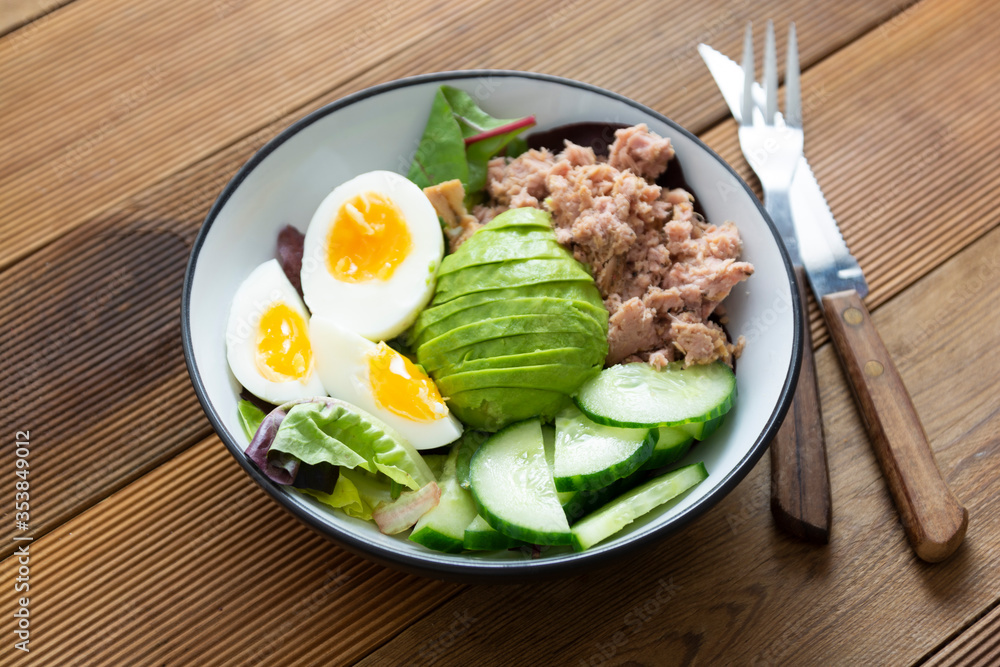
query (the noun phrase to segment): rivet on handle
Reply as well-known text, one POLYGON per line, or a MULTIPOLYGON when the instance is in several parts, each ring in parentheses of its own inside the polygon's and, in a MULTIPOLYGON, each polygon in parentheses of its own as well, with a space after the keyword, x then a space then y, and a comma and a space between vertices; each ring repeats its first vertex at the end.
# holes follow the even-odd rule
POLYGON ((853 326, 859 326, 863 321, 863 314, 858 308, 850 307, 843 311, 842 316, 846 323, 853 326))
POLYGON ((884 369, 883 365, 879 362, 874 360, 869 360, 864 367, 864 373, 870 377, 878 377, 883 373, 884 369))

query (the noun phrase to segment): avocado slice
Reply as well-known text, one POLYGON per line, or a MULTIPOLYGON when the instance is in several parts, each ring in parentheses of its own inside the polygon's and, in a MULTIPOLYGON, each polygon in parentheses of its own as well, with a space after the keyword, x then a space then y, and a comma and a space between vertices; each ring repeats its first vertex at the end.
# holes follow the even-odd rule
POLYGON ((508 424, 538 416, 544 419, 550 419, 573 402, 569 396, 560 392, 535 389, 501 387, 460 392, 450 397, 449 407, 452 413, 465 424, 473 428, 488 431, 496 431, 508 424))
POLYGON ((411 331, 410 338, 415 339, 423 329, 460 311, 494 301, 502 301, 518 298, 541 297, 557 298, 580 301, 586 301, 596 305, 602 304, 599 293, 591 280, 556 282, 512 288, 504 288, 471 293, 438 305, 427 308, 420 313, 411 331))
POLYGON ((552 225, 551 213, 532 207, 523 207, 505 211, 496 216, 479 231, 503 229, 515 227, 541 227, 551 229, 552 225))
POLYGON ((414 327, 411 339, 418 345, 449 331, 469 324, 512 315, 544 315, 564 313, 574 310, 592 318, 606 335, 608 324, 608 312, 603 306, 584 301, 545 297, 527 297, 488 302, 459 311, 439 321, 421 328, 414 327))
POLYGON ((486 360, 498 357, 532 353, 563 347, 572 347, 582 349, 603 359, 607 353, 606 342, 596 341, 592 333, 581 333, 551 332, 517 335, 488 340, 452 350, 434 359, 424 359, 421 363, 426 370, 436 377, 458 370, 467 362, 479 360, 486 360))
POLYGON ((579 311, 567 309, 567 311, 542 315, 516 315, 491 319, 462 326, 424 342, 416 350, 418 362, 426 368, 433 365, 437 359, 446 360, 449 353, 455 350, 490 340, 525 334, 568 333, 579 333, 591 336, 593 347, 599 348, 603 345, 606 353, 606 337, 597 323, 589 316, 579 311))
POLYGON ((603 365, 599 362, 595 365, 553 364, 512 368, 498 368, 457 373, 442 377, 437 381, 437 385, 443 395, 450 396, 465 391, 501 387, 540 388, 557 391, 571 395, 586 381, 597 376, 603 365))
POLYGON ((560 347, 485 358, 464 360, 457 364, 444 366, 440 370, 453 374, 482 370, 510 368, 556 364, 585 366, 600 362, 594 350, 577 347, 560 347))
POLYGON ((539 259, 562 260, 571 256, 549 233, 550 238, 545 239, 525 240, 508 239, 506 235, 496 240, 481 244, 468 252, 458 252, 447 256, 443 259, 437 275, 441 277, 470 267, 486 265, 516 260, 539 259))
POLYGON ((591 276, 581 264, 568 257, 564 260, 542 259, 515 260, 507 262, 470 267, 458 272, 445 275, 438 278, 436 291, 432 305, 443 303, 466 294, 493 289, 520 287, 536 284, 577 280, 592 280, 591 276))

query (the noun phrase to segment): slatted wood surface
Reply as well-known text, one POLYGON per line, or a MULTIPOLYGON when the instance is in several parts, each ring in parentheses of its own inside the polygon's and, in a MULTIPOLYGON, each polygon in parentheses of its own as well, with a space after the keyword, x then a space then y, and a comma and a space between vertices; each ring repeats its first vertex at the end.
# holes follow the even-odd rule
MULTIPOLYGON (((8 402, 0 420, 5 432, 32 429, 32 652, 27 656, 0 642, 1 664, 509 664, 510 660, 563 664, 962 664, 961 660, 995 661, 996 604, 1000 601, 1000 499, 996 494, 998 409, 989 387, 1000 370, 992 354, 1000 336, 994 302, 1000 270, 998 132, 999 9, 989 1, 851 2, 556 3, 543 12, 533 3, 294 3, 219 0, 213 3, 78 0, 0 4, 0 131, 6 157, 0 167, 0 352, 8 402), (873 289, 867 302, 912 394, 947 480, 971 512, 968 542, 950 562, 932 567, 916 562, 907 545, 817 312, 813 313, 834 500, 834 538, 828 549, 801 545, 775 532, 769 516, 767 459, 711 513, 625 566, 532 587, 469 587, 417 578, 382 568, 331 545, 292 520, 251 483, 212 433, 189 386, 180 351, 178 307, 186 255, 211 202, 240 164, 277 131, 314 108, 372 84, 424 71, 496 66, 549 72, 603 85, 650 105, 694 130, 755 185, 737 147, 735 126, 694 48, 700 40, 737 55, 745 20, 796 19, 802 52, 807 154, 873 289)), ((0 586, 17 577, 12 508, 5 505, 0 586)), ((13 470, 13 452, 0 451, 0 470, 13 470)))

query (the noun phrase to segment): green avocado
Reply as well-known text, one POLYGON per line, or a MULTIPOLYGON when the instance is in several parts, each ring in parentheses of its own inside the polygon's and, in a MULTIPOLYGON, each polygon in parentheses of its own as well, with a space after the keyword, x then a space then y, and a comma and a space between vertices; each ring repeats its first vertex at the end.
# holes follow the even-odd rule
POLYGON ((449 331, 466 325, 502 317, 509 316, 514 313, 525 315, 542 315, 561 314, 576 311, 592 318, 606 335, 608 323, 608 314, 603 305, 595 305, 591 302, 548 297, 527 297, 488 302, 459 311, 435 323, 421 328, 415 325, 411 339, 417 346, 449 331))
POLYGON ((592 280, 591 276, 582 265, 567 256, 566 260, 540 259, 518 260, 470 267, 460 271, 439 277, 432 305, 437 305, 468 294, 493 289, 521 287, 536 284, 574 280, 592 280))
POLYGON ((453 396, 464 391, 502 387, 509 388, 533 388, 544 387, 549 390, 570 394, 574 393, 579 386, 599 373, 603 365, 599 360, 596 365, 553 364, 512 368, 497 368, 464 372, 443 376, 437 383, 439 389, 444 395, 453 396))
POLYGON ((550 213, 533 207, 525 207, 521 208, 510 209, 499 214, 478 231, 503 229, 521 227, 539 227, 552 229, 552 222, 550 213))
POLYGON ((576 333, 554 332, 510 336, 483 341, 461 348, 452 350, 435 359, 425 359, 423 365, 426 370, 437 378, 449 373, 457 372, 468 362, 522 354, 534 353, 559 348, 578 348, 593 354, 607 356, 607 345, 605 341, 596 342, 592 333, 576 333))
POLYGON ((584 301, 597 305, 602 304, 601 296, 590 279, 583 281, 567 281, 475 292, 438 305, 427 308, 420 313, 410 332, 410 339, 418 337, 423 329, 460 311, 495 301, 504 301, 518 298, 545 297, 578 301, 584 301))
POLYGON ((478 359, 469 359, 454 365, 450 364, 441 369, 450 374, 464 373, 472 371, 546 365, 555 364, 585 366, 601 362, 595 350, 577 347, 560 347, 478 359))
POLYGON ((538 416, 544 419, 550 419, 573 402, 569 396, 560 392, 537 389, 509 388, 502 387, 461 392, 450 397, 449 408, 454 415, 468 426, 487 431, 496 431, 508 424, 538 416))
POLYGON ((543 315, 516 315, 491 319, 461 326, 429 340, 418 346, 416 351, 418 362, 426 368, 433 366, 435 361, 447 359, 449 353, 460 348, 491 340, 526 334, 569 333, 579 333, 591 336, 593 348, 607 347, 606 336, 597 323, 589 316, 579 311, 569 310, 543 315))
POLYGON ((526 241, 510 241, 506 239, 496 242, 479 244, 479 251, 459 252, 446 256, 442 261, 438 274, 438 278, 475 266, 490 265, 514 260, 537 259, 562 260, 570 256, 567 251, 552 238, 526 241))

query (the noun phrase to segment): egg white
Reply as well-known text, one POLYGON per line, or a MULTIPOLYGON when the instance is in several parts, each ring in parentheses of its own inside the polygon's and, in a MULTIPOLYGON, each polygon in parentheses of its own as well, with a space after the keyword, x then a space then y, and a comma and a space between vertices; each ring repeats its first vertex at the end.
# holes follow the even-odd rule
POLYGON ((275 259, 258 266, 237 289, 230 311, 226 336, 227 359, 234 376, 249 392, 270 403, 279 404, 296 399, 327 395, 315 367, 315 347, 312 343, 314 361, 308 374, 300 380, 277 382, 265 378, 258 369, 256 363, 256 340, 261 316, 274 304, 284 304, 300 315, 308 327, 309 314, 298 294, 275 259))
POLYGON ((317 208, 305 235, 301 280, 305 302, 313 314, 331 317, 338 323, 372 341, 391 339, 406 329, 433 295, 436 272, 444 252, 443 237, 435 210, 420 188, 401 175, 386 171, 373 171, 358 176, 334 189, 317 208), (398 206, 411 237, 410 251, 387 281, 377 279, 354 283, 339 281, 327 269, 327 247, 331 228, 342 205, 351 198, 362 193, 378 193, 398 206))
POLYGON ((310 322, 310 337, 313 342, 317 371, 330 396, 353 404, 374 415, 398 431, 417 450, 431 449, 451 443, 461 435, 463 427, 455 417, 446 411, 443 417, 432 421, 415 421, 399 415, 378 405, 372 391, 369 372, 368 354, 375 349, 376 344, 340 326, 330 318, 314 315, 310 322))

